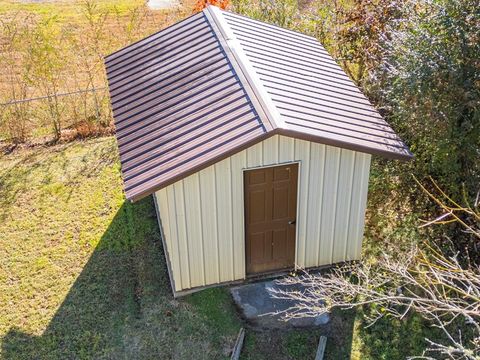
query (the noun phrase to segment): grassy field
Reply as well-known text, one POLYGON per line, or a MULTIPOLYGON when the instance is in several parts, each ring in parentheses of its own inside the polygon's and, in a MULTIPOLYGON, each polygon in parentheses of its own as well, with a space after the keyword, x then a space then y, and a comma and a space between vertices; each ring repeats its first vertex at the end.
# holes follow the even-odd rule
MULTIPOLYGON (((242 323, 226 289, 220 288, 203 291, 179 300, 172 299, 152 198, 133 204, 124 201, 115 141, 110 137, 46 147, 18 149, 0 158, 0 358, 8 359, 107 358, 216 359, 227 358, 242 323)), ((402 323, 385 320, 367 329, 359 312, 342 312, 334 315, 328 330, 327 359, 401 359, 421 351, 425 334, 431 332, 416 317, 402 323)), ((320 332, 310 330, 283 332, 257 332, 248 329, 242 359, 306 359, 313 358, 320 332)))
MULTIPOLYGON (((46 17, 57 17, 60 21, 77 22, 81 16, 81 2, 73 0, 34 1, 21 1, 5 0, 0 3, 0 14, 4 14, 10 12, 24 11, 29 13, 36 14, 46 17)), ((142 0, 118 0, 114 1, 108 0, 96 0, 95 2, 102 10, 110 10, 121 15, 144 4, 146 2, 142 0)))

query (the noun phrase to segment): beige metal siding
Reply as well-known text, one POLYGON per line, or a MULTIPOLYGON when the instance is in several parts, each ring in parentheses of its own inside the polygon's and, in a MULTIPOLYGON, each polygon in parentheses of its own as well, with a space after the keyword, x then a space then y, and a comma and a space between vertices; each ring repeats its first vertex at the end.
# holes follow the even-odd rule
POLYGON ((166 243, 166 252, 170 260, 175 291, 245 278, 245 255, 243 193, 243 169, 295 161, 300 162, 297 222, 296 262, 299 267, 307 268, 360 258, 370 162, 371 155, 363 153, 281 136, 274 136, 155 193, 166 243))

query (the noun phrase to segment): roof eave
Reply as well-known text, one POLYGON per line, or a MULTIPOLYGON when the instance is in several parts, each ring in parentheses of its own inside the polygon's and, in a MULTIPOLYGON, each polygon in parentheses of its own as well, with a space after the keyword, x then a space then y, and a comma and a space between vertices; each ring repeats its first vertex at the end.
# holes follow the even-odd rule
POLYGON ((388 159, 397 160, 407 161, 411 160, 415 157, 406 146, 404 151, 389 151, 378 149, 372 147, 368 147, 353 143, 346 142, 342 142, 337 140, 332 140, 328 138, 314 135, 285 128, 279 128, 276 132, 281 135, 313 142, 360 152, 367 153, 373 155, 377 155, 388 159))
POLYGON ((200 164, 189 169, 189 172, 183 172, 164 181, 159 182, 155 186, 141 192, 129 194, 129 191, 125 191, 126 198, 131 202, 136 202, 152 194, 189 176, 200 171, 233 155, 271 137, 276 134, 275 130, 274 131, 266 132, 230 150, 212 158, 206 162, 200 164))

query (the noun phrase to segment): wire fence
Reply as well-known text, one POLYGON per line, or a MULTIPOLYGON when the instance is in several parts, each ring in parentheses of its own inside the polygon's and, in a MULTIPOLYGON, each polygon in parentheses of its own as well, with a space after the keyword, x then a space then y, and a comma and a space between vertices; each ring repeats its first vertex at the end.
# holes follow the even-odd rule
POLYGON ((112 118, 109 103, 109 95, 106 86, 92 88, 21 99, 4 102, 0 103, 0 140, 12 142, 24 142, 32 138, 47 136, 57 138, 66 135, 65 130, 73 130, 86 136, 90 133, 98 133, 102 130, 110 127, 112 118))
POLYGON ((101 90, 105 90, 107 88, 105 87, 97 87, 99 88, 95 88, 70 92, 62 93, 58 93, 50 95, 42 96, 31 98, 16 100, 11 101, 3 103, 0 103, 0 106, 7 106, 17 104, 25 103, 34 101, 47 99, 52 98, 59 97, 82 94, 92 92, 97 92, 101 90))

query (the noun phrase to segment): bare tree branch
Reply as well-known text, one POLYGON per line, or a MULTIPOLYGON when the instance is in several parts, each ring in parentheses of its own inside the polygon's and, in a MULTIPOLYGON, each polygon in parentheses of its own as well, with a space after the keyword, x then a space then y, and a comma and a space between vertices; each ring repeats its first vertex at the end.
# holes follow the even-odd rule
MULTIPOLYGON (((384 252, 374 264, 364 263, 350 263, 333 269, 328 273, 322 275, 303 272, 300 276, 287 278, 280 281, 282 285, 303 285, 305 291, 292 291, 276 288, 271 290, 272 296, 281 299, 295 300, 295 306, 282 312, 286 319, 319 315, 336 309, 350 309, 362 306, 371 305, 373 313, 369 319, 370 327, 379 319, 387 315, 402 319, 410 312, 415 312, 442 331, 449 344, 444 344, 432 339, 427 339, 428 347, 423 354, 412 359, 430 359, 434 356, 453 359, 480 360, 480 268, 468 261, 468 255, 454 250, 453 242, 449 240, 441 246, 427 241, 419 246, 413 245, 408 252, 392 256, 384 252), (470 328, 473 334, 466 337, 458 326, 461 322, 464 328, 470 328)), ((450 216, 458 223, 475 236, 480 238, 480 225, 478 209, 460 205, 444 193, 432 179, 433 186, 439 192, 439 198, 419 184, 428 196, 437 204, 444 214, 421 226, 432 226, 436 224, 445 223, 444 219, 450 216)))

